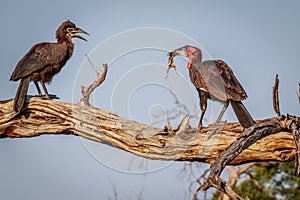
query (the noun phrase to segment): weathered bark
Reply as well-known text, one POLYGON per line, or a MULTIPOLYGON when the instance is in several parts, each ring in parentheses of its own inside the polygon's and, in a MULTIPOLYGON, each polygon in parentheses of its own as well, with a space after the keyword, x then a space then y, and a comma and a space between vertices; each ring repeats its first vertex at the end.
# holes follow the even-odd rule
POLYGON ((233 191, 231 182, 227 183, 219 177, 226 165, 234 165, 256 161, 288 161, 296 158, 297 168, 297 176, 300 172, 300 165, 299 145, 300 135, 299 131, 300 123, 300 118, 295 116, 280 116, 278 93, 278 87, 279 81, 277 75, 273 89, 273 105, 278 117, 258 121, 246 130, 237 123, 218 123, 200 130, 191 128, 189 124, 189 115, 185 116, 177 128, 175 130, 169 123, 162 129, 152 127, 133 121, 121 118, 113 113, 90 106, 89 99, 90 93, 105 80, 107 69, 107 65, 103 64, 103 70, 99 71, 89 60, 97 74, 97 80, 87 87, 82 87, 82 93, 83 97, 78 104, 74 104, 44 100, 38 97, 30 98, 29 103, 21 113, 14 113, 12 106, 14 100, 0 101, 0 138, 9 138, 32 137, 44 134, 71 134, 109 145, 150 159, 187 161, 197 161, 201 162, 212 163, 209 176, 204 184, 200 186, 194 195, 195 200, 200 189, 205 190, 212 186, 225 194, 231 199, 244 199, 233 191))
MULTIPOLYGON (((300 122, 298 117, 292 116, 286 115, 288 116, 281 116, 276 119, 276 121, 274 117, 273 120, 267 121, 253 125, 244 131, 239 138, 229 145, 220 155, 215 161, 211 167, 211 171, 206 181, 203 185, 198 188, 198 190, 206 190, 210 187, 214 187, 223 192, 227 194, 231 199, 238 200, 243 198, 234 193, 230 186, 226 182, 220 178, 220 175, 226 165, 227 165, 233 160, 240 154, 250 146, 260 140, 270 135, 278 132, 278 130, 287 130, 292 131, 293 135, 297 135, 294 130, 296 129, 298 131, 300 126, 300 122)), ((294 141, 297 142, 297 140, 294 141)))
MULTIPOLYGON (((149 159, 187 161, 196 161, 209 163, 213 163, 216 159, 225 149, 242 135, 246 136, 244 130, 239 123, 225 123, 217 124, 213 126, 205 127, 200 130, 194 129, 186 129, 172 130, 175 134, 171 134, 169 129, 165 128, 161 129, 152 127, 133 121, 122 118, 113 113, 93 107, 83 106, 79 104, 73 104, 42 99, 38 97, 32 97, 26 107, 20 114, 16 114, 13 110, 13 100, 0 101, 0 138, 12 138, 33 137, 45 134, 70 134, 82 137, 118 148, 149 159)), ((271 134, 254 143, 227 164, 234 165, 256 161, 289 161, 295 159, 296 147, 292 132, 296 130, 290 127, 290 121, 286 118, 278 117, 255 122, 257 124, 246 133, 269 130, 271 134)), ((300 120, 296 120, 298 124, 300 120)))
POLYGON ((103 64, 103 70, 101 71, 96 67, 94 66, 88 56, 86 55, 87 58, 90 63, 93 67, 97 75, 97 79, 90 85, 87 87, 81 86, 81 92, 83 97, 81 98, 80 102, 81 104, 86 106, 90 106, 89 102, 90 94, 105 80, 107 72, 108 65, 107 64, 103 64))

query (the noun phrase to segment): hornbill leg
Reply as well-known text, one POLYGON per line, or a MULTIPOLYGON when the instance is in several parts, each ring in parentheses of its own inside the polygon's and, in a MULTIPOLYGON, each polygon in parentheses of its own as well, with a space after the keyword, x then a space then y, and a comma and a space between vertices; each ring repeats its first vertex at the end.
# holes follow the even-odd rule
POLYGON ((45 98, 50 99, 51 99, 49 96, 48 92, 44 83, 45 82, 41 82, 41 84, 45 93, 45 98))
POLYGON ((225 112, 228 107, 229 103, 229 100, 225 100, 227 101, 225 102, 223 107, 215 123, 219 122, 219 120, 220 122, 225 112))
POLYGON ((200 107, 202 112, 201 115, 198 126, 199 129, 201 129, 203 125, 202 124, 202 120, 203 122, 204 115, 206 111, 207 105, 208 93, 205 91, 202 90, 198 91, 200 99, 200 107))
POLYGON ((42 94, 39 86, 37 81, 34 81, 34 83, 36 87, 38 92, 38 96, 42 96, 42 94))

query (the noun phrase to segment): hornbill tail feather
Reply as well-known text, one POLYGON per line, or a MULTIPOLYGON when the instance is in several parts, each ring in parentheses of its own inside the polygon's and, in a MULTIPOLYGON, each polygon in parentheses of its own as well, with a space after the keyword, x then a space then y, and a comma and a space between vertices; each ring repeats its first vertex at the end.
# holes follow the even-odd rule
POLYGON ((253 119, 248 111, 241 101, 230 101, 230 102, 235 113, 239 121, 244 128, 248 128, 249 127, 255 123, 253 119))
POLYGON ((14 101, 14 109, 16 112, 20 112, 22 108, 23 108, 25 104, 26 96, 29 86, 30 81, 30 77, 28 77, 21 80, 17 91, 16 94, 14 101))

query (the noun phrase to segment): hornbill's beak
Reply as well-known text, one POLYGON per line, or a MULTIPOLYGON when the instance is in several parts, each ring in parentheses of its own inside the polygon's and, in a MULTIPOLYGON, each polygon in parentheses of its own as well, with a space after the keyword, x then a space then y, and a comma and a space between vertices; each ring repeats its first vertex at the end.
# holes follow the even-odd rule
POLYGON ((73 32, 72 30, 72 35, 73 33, 72 37, 74 37, 87 41, 86 39, 79 35, 76 35, 76 33, 82 33, 88 35, 90 35, 88 33, 80 28, 75 28, 73 32))
POLYGON ((169 54, 178 55, 179 56, 183 56, 187 57, 188 55, 187 48, 185 47, 180 47, 182 48, 178 48, 169 52, 169 54))

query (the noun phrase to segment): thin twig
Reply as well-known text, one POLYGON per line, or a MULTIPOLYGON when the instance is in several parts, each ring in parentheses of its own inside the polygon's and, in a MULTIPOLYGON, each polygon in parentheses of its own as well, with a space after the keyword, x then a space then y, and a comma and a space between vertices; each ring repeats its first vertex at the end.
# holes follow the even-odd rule
POLYGON ((89 58, 87 54, 84 54, 90 64, 93 68, 97 74, 100 74, 101 72, 93 63, 90 58, 89 58))
MULTIPOLYGON (((200 184, 202 184, 201 181, 201 180, 205 180, 206 175, 209 173, 209 169, 207 169, 202 173, 203 174, 194 181, 200 184)), ((193 200, 197 200, 199 198, 197 198, 199 191, 200 190, 198 190, 194 192, 193 196, 193 200)), ((189 187, 190 188, 189 191, 192 192, 192 183, 194 182, 192 182, 189 187)), ((205 190, 204 192, 206 192, 205 190)))

